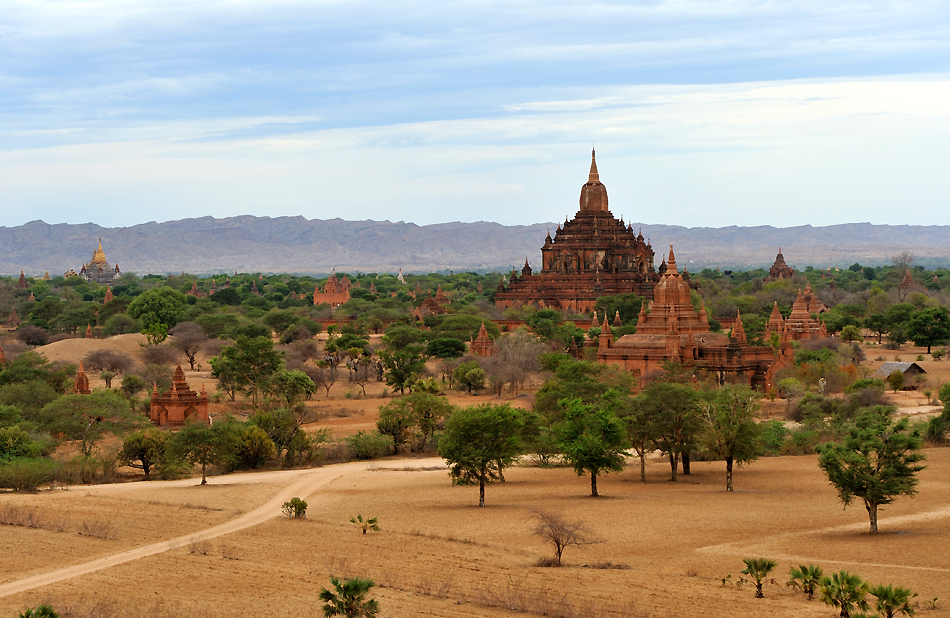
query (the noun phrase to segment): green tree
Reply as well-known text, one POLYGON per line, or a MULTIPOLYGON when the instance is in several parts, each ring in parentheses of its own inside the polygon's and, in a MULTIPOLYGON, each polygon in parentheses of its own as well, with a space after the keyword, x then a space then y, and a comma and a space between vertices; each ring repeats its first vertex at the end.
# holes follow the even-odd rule
POLYGON ((376 585, 373 580, 356 577, 342 581, 331 575, 330 580, 331 584, 334 588, 334 593, 323 587, 319 595, 319 599, 324 602, 323 611, 326 618, 337 616, 342 616, 346 618, 374 618, 380 610, 377 600, 367 598, 370 589, 376 585))
POLYGON ((117 455, 118 464, 143 470, 144 476, 146 481, 150 480, 150 475, 152 468, 165 460, 168 446, 168 434, 156 428, 152 428, 134 432, 124 438, 122 448, 117 455))
POLYGON ((876 597, 875 606, 876 611, 884 618, 892 618, 896 615, 901 614, 912 617, 917 613, 911 605, 911 599, 918 596, 910 590, 899 586, 883 585, 871 586, 868 591, 872 596, 876 597))
POLYGON ((79 441, 82 455, 88 457, 99 440, 107 434, 120 435, 148 422, 139 414, 130 409, 128 402, 118 394, 110 390, 104 390, 86 394, 73 394, 63 396, 46 405, 38 414, 38 419, 45 430, 63 435, 65 439, 79 441))
POLYGON ((840 335, 843 341, 850 343, 863 340, 859 326, 853 325, 847 325, 842 328, 840 335))
POLYGON ((263 337, 248 338, 239 336, 234 345, 223 347, 218 355, 210 359, 212 375, 224 384, 224 388, 230 388, 241 390, 252 397, 252 401, 256 404, 259 391, 266 387, 272 375, 283 367, 282 353, 273 349, 273 343, 269 338, 263 337))
POLYGON ((944 345, 950 338, 950 310, 943 306, 921 310, 913 313, 908 322, 907 334, 916 346, 927 346, 927 354, 931 353, 932 345, 944 345))
POLYGON ((369 530, 379 532, 380 528, 378 524, 378 517, 364 519, 360 513, 356 517, 351 517, 350 522, 356 524, 361 530, 363 535, 366 535, 369 530))
POLYGON ((625 443, 624 423, 609 409, 608 399, 617 395, 615 391, 608 391, 600 405, 585 404, 576 399, 567 402, 567 410, 566 419, 558 426, 559 446, 563 456, 574 468, 577 475, 590 473, 591 497, 598 497, 597 478, 600 474, 613 471, 619 472, 623 470, 625 443))
MULTIPOLYGON (((262 410, 251 416, 249 422, 263 430, 272 442, 275 448, 275 453, 285 467, 293 466, 297 455, 307 447, 312 440, 308 436, 303 428, 304 424, 316 420, 312 411, 301 405, 290 408, 284 408, 273 410, 262 410)), ((322 433, 315 433, 315 438, 321 443, 329 437, 322 433)))
POLYGON ((909 431, 907 417, 896 421, 889 416, 891 409, 879 406, 866 410, 855 419, 854 424, 848 427, 842 443, 830 442, 819 446, 819 465, 836 489, 839 497, 846 508, 855 498, 861 499, 868 513, 871 533, 877 533, 878 507, 892 503, 899 495, 914 496, 919 481, 915 474, 925 467, 919 464, 926 458, 920 453, 921 441, 918 430, 909 431))
POLYGON ((188 423, 174 435, 170 445, 172 453, 178 457, 201 467, 202 478, 201 485, 207 485, 207 466, 225 464, 233 456, 235 448, 234 436, 227 424, 217 423, 213 426, 209 426, 202 423, 188 423))
POLYGON ((464 485, 479 484, 479 507, 485 506, 485 485, 499 479, 504 467, 509 466, 521 452, 522 445, 521 438, 524 422, 522 414, 506 404, 498 405, 485 404, 456 410, 447 420, 444 434, 439 442, 440 455, 449 463, 453 484, 464 485))
POLYGON ((819 597, 823 603, 839 609, 841 618, 849 618, 856 611, 865 612, 869 607, 866 597, 869 587, 858 576, 842 570, 822 579, 818 589, 819 597))
POLYGON ((646 470, 645 459, 647 455, 656 449, 653 428, 646 408, 640 398, 634 398, 625 409, 622 419, 625 423, 628 442, 640 461, 640 481, 646 483, 646 470))
POLYGON ((668 455, 671 468, 671 481, 677 481, 677 458, 682 456, 684 463, 684 474, 688 472, 687 465, 689 451, 693 447, 700 428, 699 419, 696 413, 698 393, 688 385, 670 382, 654 381, 649 384, 638 397, 651 426, 650 430, 657 448, 668 455))
POLYGON ((275 397, 283 398, 287 405, 291 407, 316 391, 316 386, 310 377, 303 371, 295 370, 278 369, 272 375, 269 381, 268 389, 275 397))
POLYGON ((162 286, 148 290, 135 298, 129 305, 127 312, 129 316, 142 322, 143 328, 147 329, 155 325, 163 325, 167 329, 176 325, 179 320, 179 316, 186 304, 185 296, 180 292, 170 287, 162 286))
POLYGON ((398 454, 401 447, 410 441, 415 422, 414 415, 411 408, 404 398, 398 398, 384 405, 379 408, 377 423, 377 429, 381 435, 386 435, 392 438, 394 450, 394 454, 398 454))
POLYGON ((385 379, 387 384, 403 393, 412 386, 425 369, 425 363, 421 346, 414 344, 410 344, 395 350, 384 350, 379 353, 380 359, 386 372, 385 379))
POLYGON ((776 560, 761 558, 744 558, 743 561, 746 566, 741 572, 750 576, 755 584, 756 588, 755 598, 764 598, 763 589, 763 582, 768 575, 777 565, 776 560))
POLYGON ((894 369, 887 377, 888 384, 895 393, 903 388, 905 380, 904 373, 898 369, 894 369))
POLYGON ((883 335, 888 332, 889 324, 887 319, 884 313, 874 313, 866 317, 863 322, 863 326, 878 336, 878 344, 882 343, 883 335))
POLYGON ((458 358, 464 355, 467 350, 465 342, 454 338, 439 337, 431 340, 427 343, 426 356, 441 358, 458 358))
POLYGON ((462 362, 453 373, 453 380, 460 388, 470 393, 484 389, 486 385, 487 374, 477 361, 473 361, 462 362))
POLYGON ((699 399, 698 404, 698 413, 704 429, 700 439, 707 453, 724 460, 726 464, 726 491, 733 492, 733 466, 756 460, 761 453, 761 433, 759 425, 754 421, 759 397, 755 392, 743 387, 727 387, 699 399))

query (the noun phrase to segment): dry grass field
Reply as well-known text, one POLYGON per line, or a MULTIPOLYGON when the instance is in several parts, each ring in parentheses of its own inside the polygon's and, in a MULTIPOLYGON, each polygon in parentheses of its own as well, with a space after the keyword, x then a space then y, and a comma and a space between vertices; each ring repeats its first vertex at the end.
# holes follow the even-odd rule
MULTIPOLYGON (((508 482, 487 487, 487 508, 477 509, 477 488, 453 487, 441 460, 432 458, 342 464, 313 469, 214 476, 204 488, 195 479, 74 487, 29 494, 0 494, 0 521, 18 508, 23 525, 0 525, 0 616, 14 616, 25 607, 51 601, 66 616, 119 617, 323 615, 316 597, 331 575, 373 577, 381 616, 500 617, 531 615, 578 617, 832 617, 836 611, 784 586, 790 565, 818 563, 828 572, 847 569, 874 583, 892 583, 914 589, 920 616, 950 618, 950 449, 929 449, 918 496, 882 508, 879 535, 868 535, 866 514, 859 504, 843 510, 812 456, 765 458, 736 471, 736 493, 725 493, 722 462, 696 462, 692 474, 668 483, 668 465, 658 457, 648 463, 648 484, 640 483, 635 461, 625 472, 600 478, 601 499, 589 498, 589 481, 564 468, 517 467, 505 473, 508 482), (603 542, 581 548, 567 548, 561 569, 536 566, 552 552, 533 532, 533 512, 553 511, 584 522, 603 542), (770 557, 780 562, 761 600, 754 599, 752 585, 737 586, 743 557, 770 557), (281 518, 279 504, 297 494, 310 504, 306 520, 281 518), (348 519, 358 514, 379 518, 382 531, 363 536, 348 519)), ((342 379, 325 399, 322 392, 311 404, 322 417, 313 427, 329 427, 336 437, 374 428, 383 385, 368 384, 368 398, 353 397, 357 387, 342 379)), ((51 359, 76 362, 96 345, 114 345, 135 356, 139 335, 126 335, 104 342, 80 339, 58 342, 42 349, 51 359)), ((894 397, 903 414, 932 411, 919 392, 894 397)), ((950 379, 950 362, 923 361, 932 389, 950 379)), ((876 358, 913 360, 921 350, 885 351, 871 345, 865 350, 871 368, 876 358)), ((215 390, 205 358, 203 371, 187 372, 189 383, 215 390)), ((496 400, 486 396, 452 395, 451 402, 462 405, 496 400)), ((223 402, 214 411, 222 414, 238 407, 223 402)), ((530 406, 531 397, 518 397, 512 404, 530 406)))
POLYGON ((530 613, 563 616, 701 616, 706 617, 833 616, 836 612, 783 586, 790 564, 816 562, 828 570, 848 569, 871 581, 899 584, 917 590, 921 616, 950 616, 950 525, 950 449, 930 449, 918 496, 884 508, 879 535, 866 534, 867 517, 859 505, 843 510, 811 457, 767 458, 739 470, 733 495, 723 491, 723 464, 696 462, 693 473, 674 483, 666 481, 668 469, 660 459, 650 463, 646 485, 636 480, 636 466, 601 480, 602 499, 588 498, 588 482, 568 469, 515 468, 507 473, 507 482, 488 487, 486 508, 478 509, 476 488, 452 487, 439 459, 353 463, 316 469, 213 477, 209 486, 197 487, 194 480, 110 485, 0 497, 0 504, 35 507, 50 521, 65 519, 63 530, 0 525, 0 616, 11 616, 24 607, 47 601, 80 616, 253 616, 318 614, 317 593, 331 574, 373 577, 383 616, 516 616, 530 613), (604 542, 566 551, 561 569, 535 566, 552 552, 533 532, 532 513, 540 508, 584 520, 604 542), (17 580, 136 548, 152 546, 151 555, 16 593, 17 580), (752 586, 721 585, 720 578, 738 579, 744 556, 772 557, 780 562, 763 600, 754 600, 752 586), (297 490, 311 504, 305 521, 280 518, 278 502, 297 490), (108 521, 114 536, 105 539, 76 534, 80 523, 94 520, 108 521), (357 514, 378 518, 383 531, 363 536, 348 519, 357 514), (938 598, 937 610, 928 609, 926 601, 938 598), (238 521, 232 530, 219 525, 238 521))

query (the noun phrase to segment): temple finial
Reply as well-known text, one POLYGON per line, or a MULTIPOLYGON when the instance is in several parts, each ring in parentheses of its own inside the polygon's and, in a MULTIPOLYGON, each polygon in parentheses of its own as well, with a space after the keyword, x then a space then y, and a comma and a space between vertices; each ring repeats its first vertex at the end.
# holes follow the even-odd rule
POLYGON ((596 163, 595 151, 592 147, 592 161, 589 176, 589 182, 599 182, 599 175, 596 163))

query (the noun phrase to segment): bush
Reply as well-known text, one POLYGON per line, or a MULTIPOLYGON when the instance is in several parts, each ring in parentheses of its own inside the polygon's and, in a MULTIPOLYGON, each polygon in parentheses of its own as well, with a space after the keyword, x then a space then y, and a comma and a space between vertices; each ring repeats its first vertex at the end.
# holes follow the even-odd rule
POLYGON ((282 513, 289 518, 306 518, 307 502, 298 497, 294 497, 289 501, 282 504, 282 513))
POLYGON ((371 432, 358 431, 357 433, 345 438, 345 440, 349 446, 351 454, 356 459, 366 460, 379 458, 386 455, 392 451, 393 447, 392 439, 388 436, 384 436, 375 431, 371 432))
POLYGON ((12 489, 16 491, 24 491, 35 492, 39 486, 51 483, 56 477, 60 467, 58 463, 52 460, 43 458, 14 458, 6 463, 0 465, 0 487, 12 489))
POLYGON ((791 432, 782 422, 775 420, 771 420, 764 423, 760 426, 762 430, 761 434, 764 448, 766 452, 771 455, 777 455, 782 453, 785 442, 791 436, 791 432))
POLYGON ((866 389, 873 389, 883 393, 886 387, 885 383, 883 379, 865 378, 855 381, 845 389, 845 393, 852 393, 866 389))
POLYGON ((29 608, 22 612, 17 616, 20 618, 58 618, 59 614, 55 611, 53 607, 47 604, 43 604, 33 608, 29 608))

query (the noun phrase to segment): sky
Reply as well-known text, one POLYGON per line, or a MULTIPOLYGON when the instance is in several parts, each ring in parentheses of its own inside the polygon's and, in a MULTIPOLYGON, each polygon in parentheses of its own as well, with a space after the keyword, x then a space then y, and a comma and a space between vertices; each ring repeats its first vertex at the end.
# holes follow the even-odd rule
POLYGON ((485 220, 511 225, 561 220, 577 211, 580 187, 586 180, 593 146, 613 213, 629 221, 699 227, 857 223, 950 225, 950 4, 946 0, 872 1, 827 0, 481 1, 439 2, 332 0, 3 0, 0 12, 0 227, 41 219, 49 223, 96 223, 109 227, 203 216, 257 215, 407 221, 419 224, 485 220))

